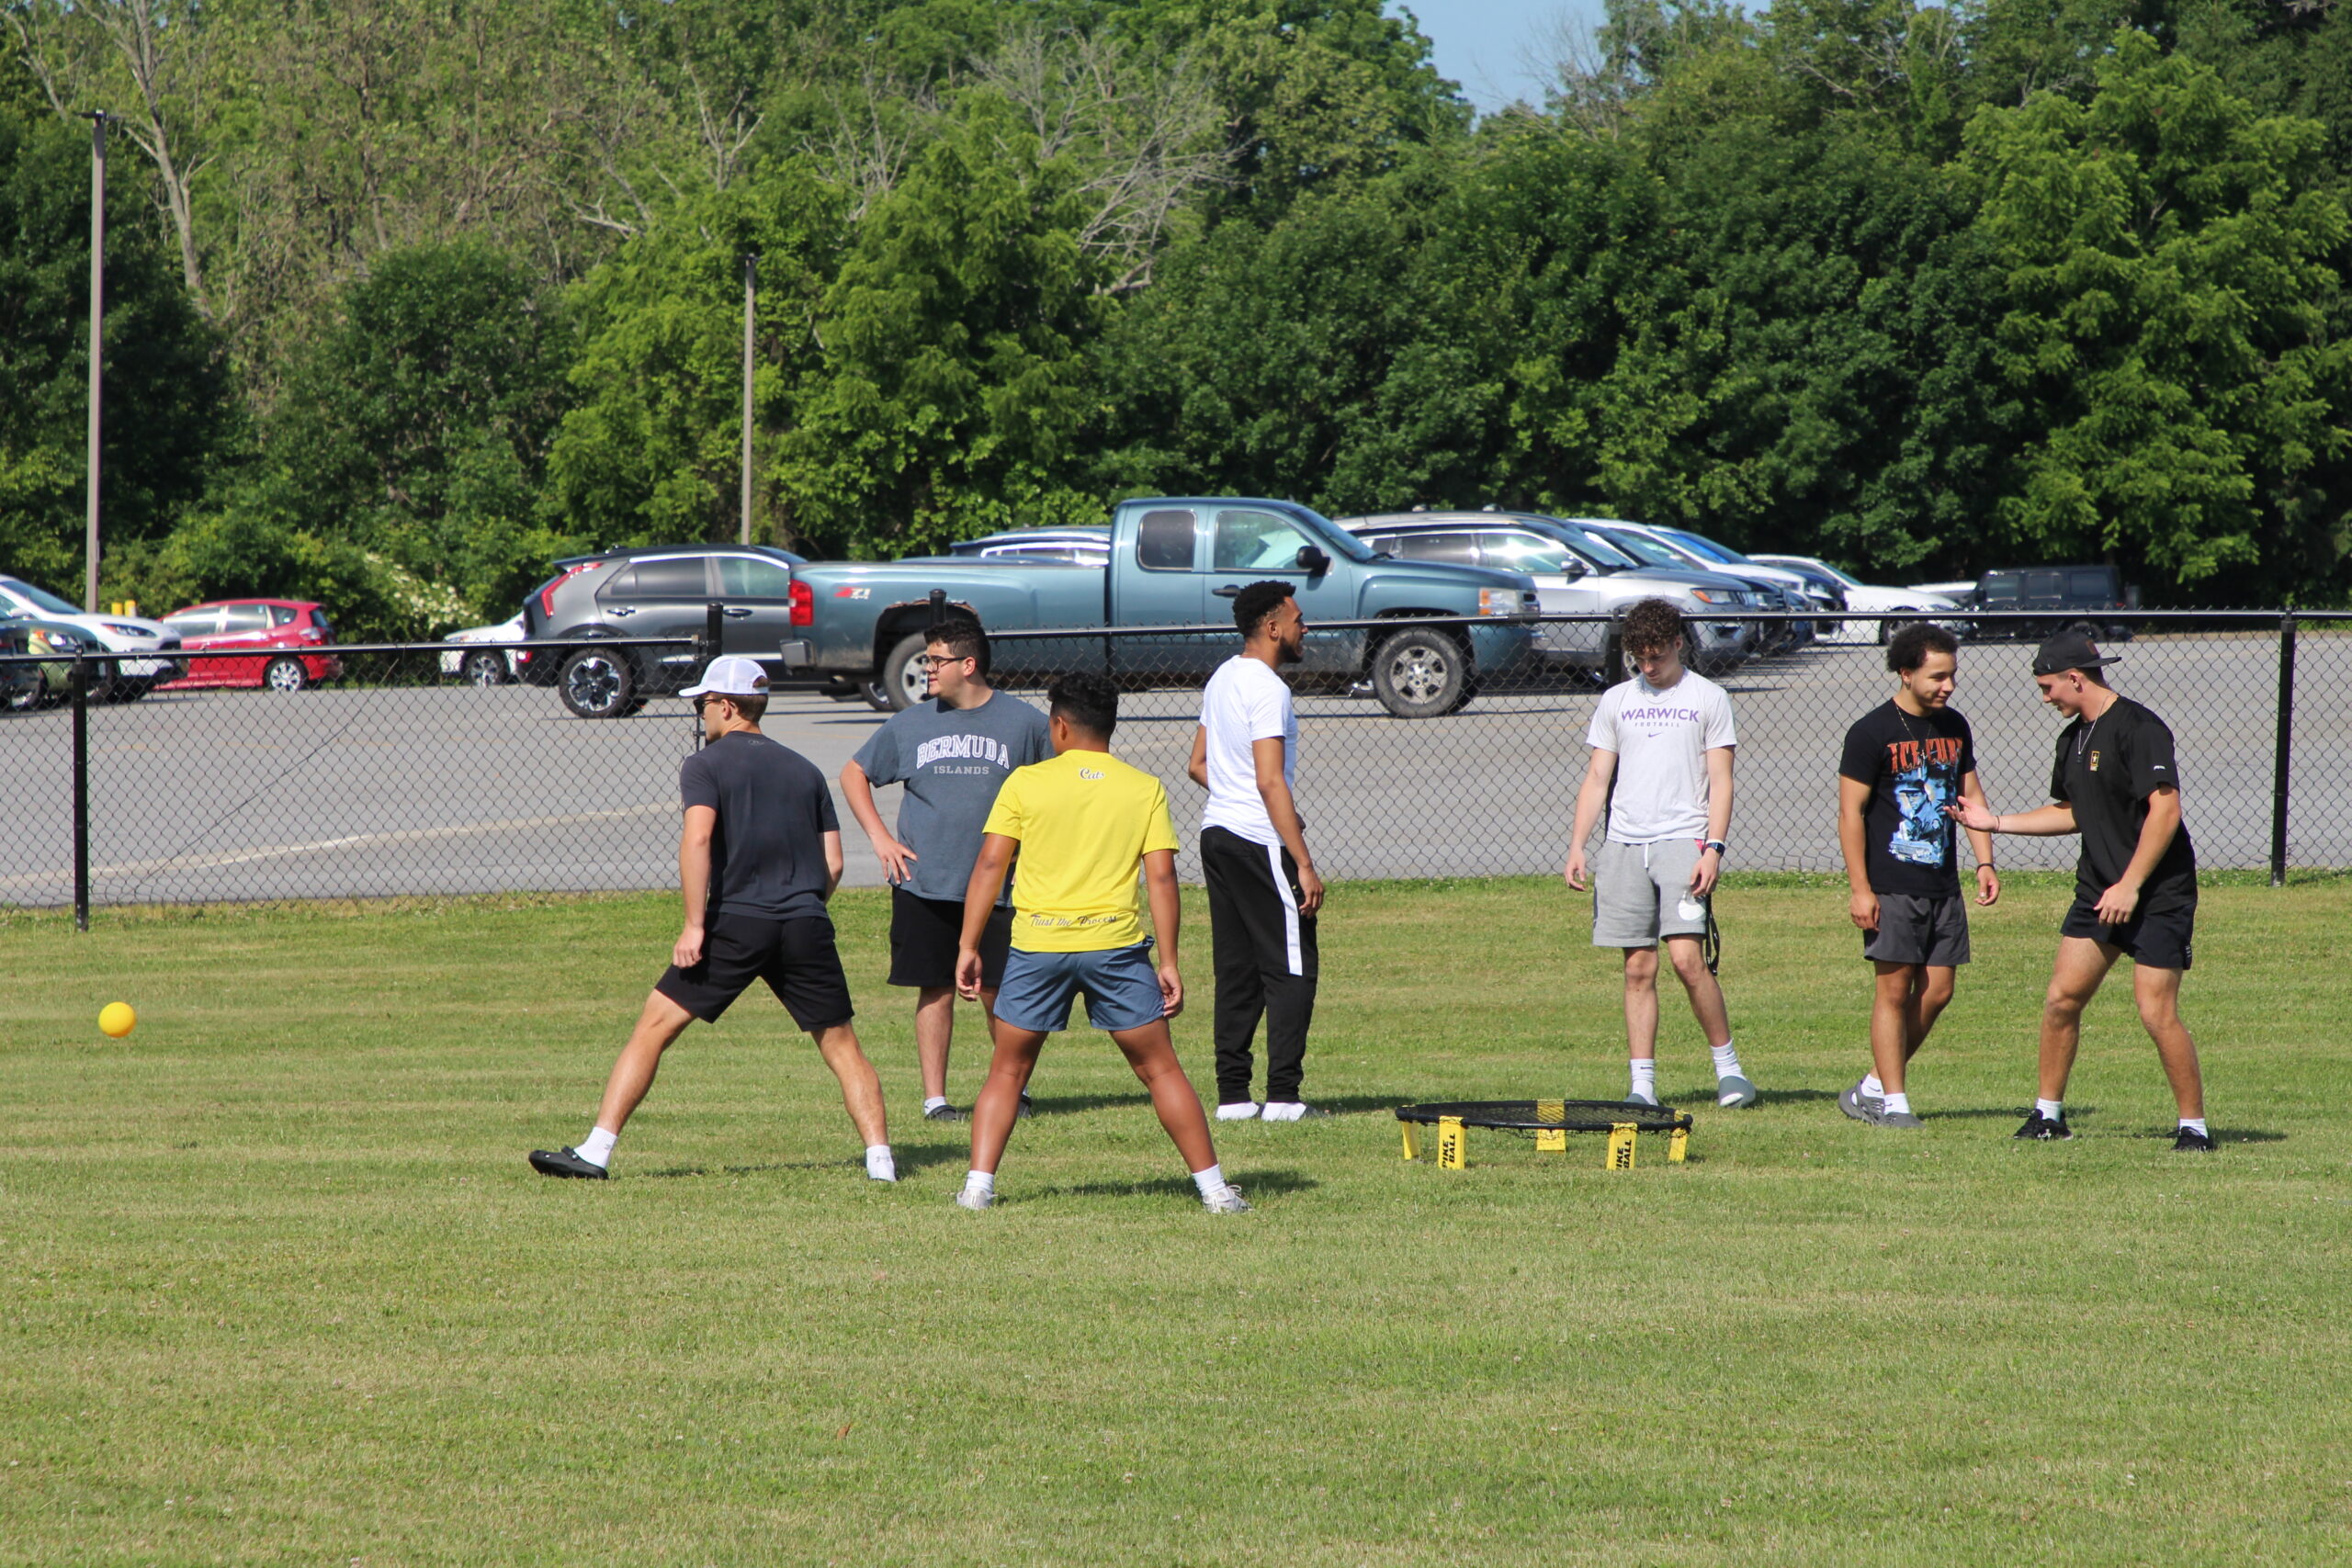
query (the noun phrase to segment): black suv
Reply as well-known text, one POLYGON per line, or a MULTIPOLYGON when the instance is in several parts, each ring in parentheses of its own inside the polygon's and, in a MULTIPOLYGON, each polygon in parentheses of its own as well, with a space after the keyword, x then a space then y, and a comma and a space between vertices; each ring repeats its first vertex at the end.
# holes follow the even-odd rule
POLYGON ((532 640, 659 637, 682 639, 678 648, 576 649, 525 665, 525 680, 556 686, 566 707, 582 717, 616 717, 638 712, 652 695, 670 694, 691 683, 698 669, 694 641, 706 627, 708 604, 723 604, 721 652, 755 658, 775 677, 785 672, 778 644, 809 623, 808 591, 792 573, 806 558, 774 547, 691 545, 629 548, 560 560, 556 576, 526 597, 523 608, 526 637, 532 640))
POLYGON ((1996 570, 1983 573, 1970 600, 1974 607, 1987 611, 2049 612, 2056 617, 2050 620, 1986 622, 1979 634, 1989 637, 2012 637, 2030 641, 2045 638, 2077 621, 2087 620, 2101 627, 2100 635, 2108 641, 2129 641, 2132 632, 2120 615, 2137 606, 2138 591, 2122 586, 2117 569, 2105 565, 2064 565, 1996 570))

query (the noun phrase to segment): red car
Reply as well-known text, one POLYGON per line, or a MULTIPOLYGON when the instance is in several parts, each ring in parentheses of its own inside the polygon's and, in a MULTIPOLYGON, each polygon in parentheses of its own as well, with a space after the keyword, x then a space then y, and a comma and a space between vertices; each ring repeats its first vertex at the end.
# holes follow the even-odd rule
POLYGON ((164 623, 181 633, 185 650, 251 649, 247 657, 190 657, 187 675, 171 682, 173 689, 217 686, 258 686, 288 693, 342 676, 343 667, 338 656, 309 650, 333 641, 333 627, 322 606, 314 603, 271 599, 241 599, 192 605, 163 617, 164 623))

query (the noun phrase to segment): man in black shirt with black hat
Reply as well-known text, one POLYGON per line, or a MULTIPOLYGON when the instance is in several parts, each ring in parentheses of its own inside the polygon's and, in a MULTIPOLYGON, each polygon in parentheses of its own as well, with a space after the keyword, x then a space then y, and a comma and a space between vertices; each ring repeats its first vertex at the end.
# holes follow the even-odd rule
POLYGON ((1947 809, 1968 829, 2035 836, 2082 835, 2075 897, 2064 919, 2041 1029, 2040 1099, 2016 1137, 2036 1141, 2069 1138, 2062 1102, 2079 1039, 2081 1014, 2120 953, 2134 958, 2134 998, 2177 1100, 2179 1118, 2175 1150, 2210 1152, 2215 1147, 2205 1120, 2198 1055, 2177 1009, 2180 977, 2190 966, 2197 888, 2193 853, 2182 816, 2173 735, 2157 715, 2110 689, 2099 671, 2117 659, 2100 654, 2085 627, 2052 637, 2038 649, 2032 671, 2043 701, 2071 720, 2059 736, 2049 805, 2024 814, 1997 817, 1978 801, 1964 798, 1947 809))

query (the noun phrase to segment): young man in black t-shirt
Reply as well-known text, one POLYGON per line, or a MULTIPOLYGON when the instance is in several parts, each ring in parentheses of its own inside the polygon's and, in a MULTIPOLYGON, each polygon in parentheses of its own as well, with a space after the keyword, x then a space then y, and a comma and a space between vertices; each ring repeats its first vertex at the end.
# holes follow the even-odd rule
POLYGON ((2081 1014, 2120 954, 2134 957, 2134 997, 2176 1097, 2179 1117, 2174 1149, 2210 1152, 2215 1147, 2204 1117, 2199 1061, 2177 1008, 2181 976, 2190 966, 2197 890, 2193 852, 2182 816, 2173 736, 2154 713, 2109 688, 2099 671, 2116 659, 2100 655, 2086 630, 2075 628, 2042 643, 2032 669, 2044 702, 2071 719, 2058 739, 2049 806, 2014 817, 1995 816, 1980 802, 1963 801, 1951 809, 1970 829, 2038 836, 2081 834, 2075 900, 2066 915, 2041 1028, 2040 1099, 2016 1137, 2031 1140, 2067 1139, 2063 1098, 2079 1038, 2081 1014))
MULTIPOLYGON (((1887 664, 1898 681, 1893 699, 1859 719, 1847 733, 1839 771, 1839 839, 1849 885, 1849 917, 1864 935, 1863 954, 1876 968, 1871 1033, 1872 1070, 1838 1099, 1845 1114, 1874 1126, 1909 1129, 1923 1125, 1907 1100, 1906 1066, 1953 995, 1956 966, 1970 961, 1968 919, 1958 878, 1955 827, 1945 807, 1961 797, 1983 800, 1969 725, 1949 704, 1956 683, 1957 639, 1939 626, 1918 622, 1903 628, 1889 644, 1887 664)), ((2000 893, 1989 833, 1971 831, 1979 906, 1990 907, 2000 893)))
POLYGON ((896 1180, 878 1078, 852 1026, 853 1006, 826 907, 844 867, 837 820, 824 777, 812 762, 761 734, 769 681, 755 660, 724 655, 713 660, 701 683, 684 690, 702 717, 706 744, 680 768, 684 818, 679 861, 685 914, 671 965, 657 982, 610 1076, 593 1132, 575 1148, 532 1151, 531 1167, 548 1177, 605 1179, 615 1141, 652 1082, 663 1053, 695 1018, 713 1023, 754 980, 764 980, 800 1028, 809 1032, 842 1087, 846 1110, 865 1145, 866 1174, 883 1182, 896 1180))

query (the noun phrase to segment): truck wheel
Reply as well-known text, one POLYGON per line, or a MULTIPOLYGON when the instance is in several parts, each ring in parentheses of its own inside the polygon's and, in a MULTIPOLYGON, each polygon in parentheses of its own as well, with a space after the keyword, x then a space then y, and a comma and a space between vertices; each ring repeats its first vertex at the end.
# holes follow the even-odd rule
POLYGON ((922 661, 928 643, 924 633, 913 632, 900 638, 885 657, 875 682, 883 700, 874 704, 881 711, 901 712, 926 699, 927 692, 926 669, 922 661))
POLYGON ((1452 713, 1464 705, 1475 693, 1467 649, 1452 637, 1435 629, 1415 628, 1397 633, 1382 642, 1374 654, 1371 671, 1375 695, 1393 716, 1408 718, 1434 717, 1452 713))
POLYGON ((644 705, 636 695, 636 677, 627 654, 620 651, 591 648, 571 654, 563 663, 557 682, 561 702, 571 714, 583 718, 616 718, 636 711, 644 705))

